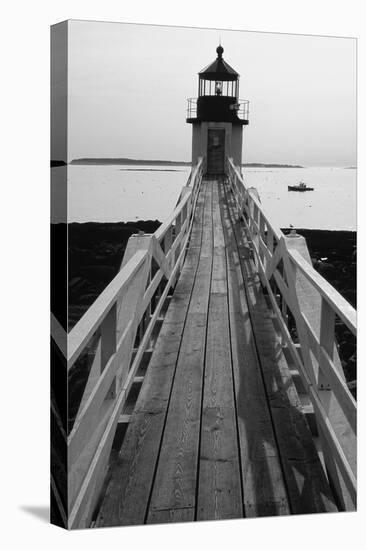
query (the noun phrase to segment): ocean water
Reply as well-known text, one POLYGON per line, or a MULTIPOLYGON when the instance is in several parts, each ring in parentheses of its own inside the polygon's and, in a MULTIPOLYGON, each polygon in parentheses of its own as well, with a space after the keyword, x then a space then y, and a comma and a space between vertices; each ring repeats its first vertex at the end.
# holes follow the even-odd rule
POLYGON ((144 165, 140 167, 127 165, 99 165, 95 166, 85 165, 68 165, 68 202, 69 222, 84 222, 88 221, 105 222, 131 221, 155 219, 162 221, 167 218, 174 208, 179 197, 182 187, 186 184, 190 171, 190 166, 167 166, 161 167, 144 165))
POLYGON ((292 223, 294 227, 311 229, 356 230, 357 219, 357 171, 353 169, 334 167, 309 168, 300 169, 294 168, 275 169, 267 168, 249 168, 243 169, 244 180, 247 186, 252 186, 257 188, 264 209, 273 223, 280 227, 289 227, 292 223), (301 181, 305 182, 309 187, 313 187, 315 191, 303 192, 288 192, 288 185, 296 185, 301 181))
MULTIPOLYGON (((164 166, 78 165, 68 165, 68 222, 109 222, 157 219, 162 221, 167 218, 177 202, 181 189, 185 184, 190 172, 190 166, 164 166)), ((244 168, 243 174, 246 184, 257 188, 264 208, 271 220, 279 227, 287 227, 291 224, 298 228, 344 230, 356 230, 356 169, 330 168, 281 168, 244 168), (296 184, 302 180, 315 189, 305 193, 289 192, 286 186, 296 184)), ((55 185, 57 190, 57 176, 61 173, 60 168, 52 168, 55 172, 55 185)), ((59 221, 56 208, 55 221, 59 221)))

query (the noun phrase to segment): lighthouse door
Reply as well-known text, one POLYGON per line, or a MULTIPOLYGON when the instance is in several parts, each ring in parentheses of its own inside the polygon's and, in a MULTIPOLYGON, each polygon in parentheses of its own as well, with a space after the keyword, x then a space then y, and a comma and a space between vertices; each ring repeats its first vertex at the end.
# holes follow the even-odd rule
POLYGON ((208 129, 207 156, 207 174, 224 174, 225 147, 225 129, 208 129))

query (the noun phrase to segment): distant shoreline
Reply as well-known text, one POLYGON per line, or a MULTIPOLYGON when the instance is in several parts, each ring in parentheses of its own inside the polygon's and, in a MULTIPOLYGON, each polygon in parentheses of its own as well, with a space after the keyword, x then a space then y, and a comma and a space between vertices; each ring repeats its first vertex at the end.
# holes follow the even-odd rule
POLYGON ((122 168, 118 170, 120 171, 124 171, 143 172, 183 172, 186 170, 182 170, 170 168, 122 168))
POLYGON ((257 167, 276 168, 306 168, 306 167, 299 165, 282 164, 268 163, 270 164, 264 163, 245 163, 247 164, 242 164, 242 167, 257 167))
MULTIPOLYGON (((190 166, 192 162, 182 161, 137 159, 125 158, 85 158, 74 159, 69 163, 72 165, 140 165, 164 166, 168 165, 173 166, 190 166)), ((279 168, 305 168, 304 166, 287 164, 265 163, 246 163, 241 165, 244 167, 256 167, 279 168)))
POLYGON ((180 161, 154 160, 139 159, 121 158, 82 158, 78 159, 73 159, 69 164, 76 165, 131 165, 151 165, 160 166, 164 165, 181 166, 185 165, 190 166, 192 162, 180 161))
MULTIPOLYGON (((122 158, 92 158, 87 157, 83 158, 74 159, 68 163, 71 165, 134 165, 139 166, 143 165, 160 166, 191 166, 192 162, 184 161, 157 160, 122 158)), ((245 163, 240 166, 244 168, 296 168, 304 169, 308 168, 307 166, 275 163, 245 163)), ((68 164, 65 162, 57 160, 51 160, 51 167, 64 166, 68 164)), ((346 166, 339 168, 357 170, 357 166, 346 166)))

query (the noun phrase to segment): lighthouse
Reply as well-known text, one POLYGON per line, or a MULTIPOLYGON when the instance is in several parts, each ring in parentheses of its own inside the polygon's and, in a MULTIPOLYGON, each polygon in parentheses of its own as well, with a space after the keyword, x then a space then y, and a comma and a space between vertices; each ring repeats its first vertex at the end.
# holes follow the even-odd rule
POLYGON ((192 165, 196 164, 200 156, 205 158, 204 172, 209 175, 222 175, 225 171, 225 157, 232 157, 236 166, 241 166, 242 160, 243 126, 248 124, 249 102, 239 99, 239 75, 223 58, 224 50, 221 44, 216 48, 217 57, 212 63, 198 73, 198 98, 188 98, 187 122, 192 124, 192 165))

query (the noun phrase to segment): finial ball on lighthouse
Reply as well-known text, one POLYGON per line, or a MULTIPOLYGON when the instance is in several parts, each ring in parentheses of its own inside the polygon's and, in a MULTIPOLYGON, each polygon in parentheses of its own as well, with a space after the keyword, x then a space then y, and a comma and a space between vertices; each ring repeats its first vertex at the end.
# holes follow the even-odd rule
POLYGON ((218 55, 219 58, 221 58, 224 51, 223 47, 220 44, 216 49, 216 51, 218 55))

